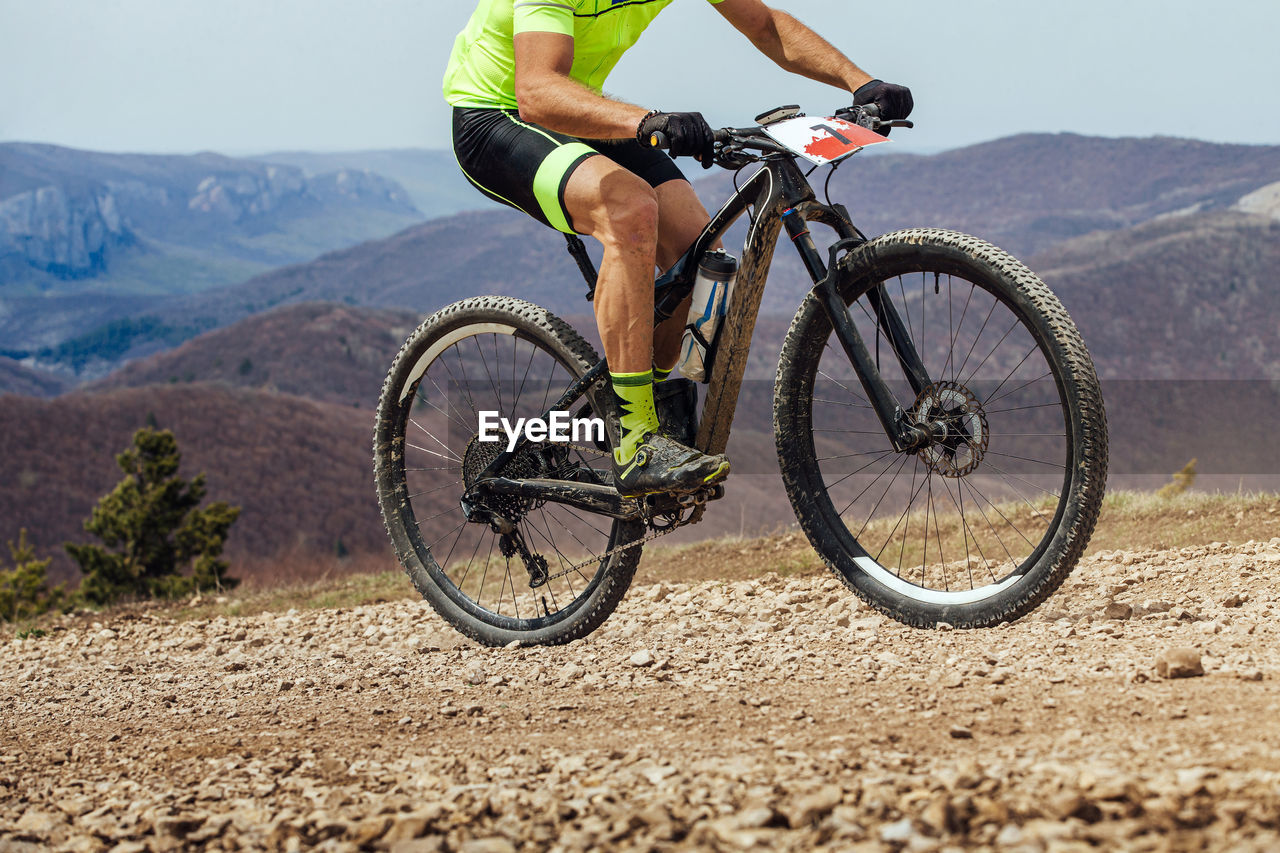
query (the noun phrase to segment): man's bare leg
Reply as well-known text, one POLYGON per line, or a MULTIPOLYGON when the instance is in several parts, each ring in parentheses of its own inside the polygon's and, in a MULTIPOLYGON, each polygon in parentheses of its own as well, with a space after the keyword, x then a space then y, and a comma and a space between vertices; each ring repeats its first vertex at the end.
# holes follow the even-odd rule
POLYGON ((575 229, 599 240, 604 249, 594 301, 594 307, 605 355, 613 373, 639 373, 651 369, 653 341, 653 272, 656 263, 658 240, 658 197, 652 188, 642 179, 602 155, 585 160, 571 176, 565 191, 565 202, 575 229))
POLYGON ((575 229, 597 238, 605 248, 594 300, 598 325, 620 411, 620 436, 612 455, 616 488, 625 495, 640 495, 658 492, 692 492, 725 478, 730 463, 721 455, 706 455, 661 436, 653 394, 653 274, 659 245, 658 194, 643 180, 605 157, 591 157, 579 165, 565 186, 565 204, 575 229))
MULTIPOLYGON (((687 180, 672 180, 660 185, 656 190, 659 208, 657 260, 659 268, 666 270, 678 260, 697 238, 710 220, 710 216, 687 180)), ((653 335, 654 363, 657 368, 668 371, 675 366, 679 358, 682 335, 691 302, 691 297, 683 302, 673 315, 656 328, 653 335)), ((711 248, 719 248, 721 244, 717 241, 711 248)))

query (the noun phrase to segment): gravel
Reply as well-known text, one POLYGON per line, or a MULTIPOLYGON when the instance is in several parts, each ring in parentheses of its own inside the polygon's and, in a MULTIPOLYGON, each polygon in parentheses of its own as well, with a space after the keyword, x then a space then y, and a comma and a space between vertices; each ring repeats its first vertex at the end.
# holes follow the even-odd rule
POLYGON ((1066 851, 1077 847, 1264 850, 1280 848, 1280 595, 1280 539, 1240 546, 1094 553, 1041 610, 1015 625, 984 631, 916 632, 869 611, 833 579, 819 576, 636 588, 601 631, 565 648, 480 649, 465 642, 418 602, 180 622, 147 609, 67 619, 45 637, 8 641, 0 653, 0 849, 362 849, 480 851, 623 848, 940 850, 951 847, 1066 851))

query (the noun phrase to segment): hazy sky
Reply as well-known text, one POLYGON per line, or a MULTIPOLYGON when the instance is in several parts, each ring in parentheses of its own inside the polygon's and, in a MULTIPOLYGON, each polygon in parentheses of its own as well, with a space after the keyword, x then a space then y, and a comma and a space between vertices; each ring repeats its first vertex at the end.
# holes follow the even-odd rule
MULTIPOLYGON (((0 0, 0 140, 40 141, 103 150, 246 153, 285 149, 331 150, 448 145, 448 110, 441 100, 440 81, 452 41, 474 8, 474 0, 0 0)), ((874 75, 907 84, 916 92, 918 130, 894 138, 907 150, 937 150, 1023 131, 1071 131, 1103 135, 1173 135, 1253 143, 1280 143, 1280 49, 1280 0, 1121 0, 1049 3, 1032 0, 921 0, 897 3, 856 0, 775 0, 826 36, 874 75)), ((849 100, 834 90, 789 76, 758 55, 704 0, 676 0, 617 68, 608 90, 630 101, 669 110, 701 109, 715 125, 742 124, 767 107, 800 102, 810 114, 829 111, 849 100)))

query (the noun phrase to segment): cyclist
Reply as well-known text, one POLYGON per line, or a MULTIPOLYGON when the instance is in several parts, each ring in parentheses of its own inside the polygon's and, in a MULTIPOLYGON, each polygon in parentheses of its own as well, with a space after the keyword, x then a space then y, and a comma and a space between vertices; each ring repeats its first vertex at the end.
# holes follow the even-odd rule
MULTIPOLYGON (((703 454, 660 435, 652 383, 669 375, 678 359, 684 312, 653 328, 653 272, 656 265, 667 269, 692 244, 710 218, 687 181, 668 155, 640 143, 657 130, 667 135, 672 156, 694 156, 708 169, 713 159, 713 131, 700 113, 651 111, 601 94, 607 75, 649 24, 672 0, 481 0, 465 30, 457 37, 444 81, 445 98, 453 107, 453 139, 458 162, 469 181, 489 198, 519 209, 559 231, 594 236, 605 247, 593 306, 621 413, 621 437, 613 455, 613 473, 619 493, 691 492, 724 479, 730 467, 725 456, 703 454)), ((708 0, 730 24, 785 70, 852 92, 855 105, 877 104, 885 118, 907 118, 913 105, 909 89, 874 79, 797 19, 758 0, 708 0)))

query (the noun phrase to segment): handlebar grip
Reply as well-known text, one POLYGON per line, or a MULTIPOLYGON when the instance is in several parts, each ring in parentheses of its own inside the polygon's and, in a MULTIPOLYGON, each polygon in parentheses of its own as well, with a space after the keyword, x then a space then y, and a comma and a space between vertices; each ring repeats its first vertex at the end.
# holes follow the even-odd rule
POLYGON ((660 131, 655 131, 650 134, 649 139, 650 147, 663 150, 668 150, 670 146, 670 142, 666 134, 660 131))
POLYGON ((733 134, 730 128, 722 128, 714 131, 714 141, 723 144, 728 144, 732 139, 733 134))

